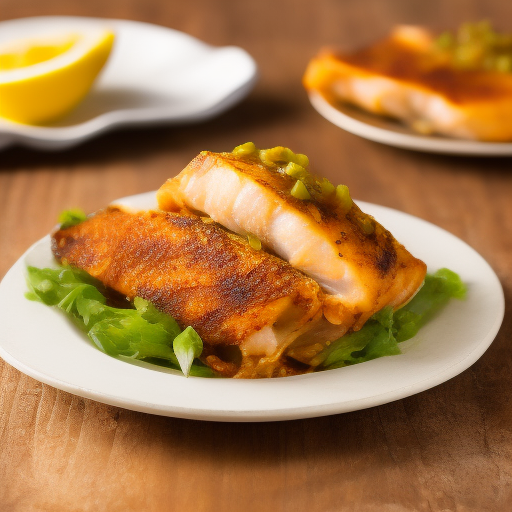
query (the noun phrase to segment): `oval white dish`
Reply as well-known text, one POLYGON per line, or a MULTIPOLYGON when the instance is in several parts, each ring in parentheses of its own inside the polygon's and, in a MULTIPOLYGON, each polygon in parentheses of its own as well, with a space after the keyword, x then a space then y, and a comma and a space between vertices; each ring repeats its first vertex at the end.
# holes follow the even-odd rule
POLYGON ((92 89, 82 103, 60 121, 47 126, 24 125, 0 118, 0 148, 20 144, 40 149, 56 150, 74 146, 96 135, 119 126, 132 126, 192 123, 208 119, 223 112, 244 98, 255 84, 257 77, 257 65, 248 53, 237 47, 213 47, 179 31, 151 24, 125 20, 54 16, 17 19, 0 22, 0 43, 23 38, 70 32, 81 27, 100 26, 112 29, 117 36, 109 60, 92 89))
MULTIPOLYGON (((486 261, 464 242, 438 227, 402 212, 360 201, 361 207, 389 229, 411 252, 424 260, 431 271, 445 266, 457 272, 468 286, 468 296, 466 301, 452 300, 441 313, 422 328, 416 337, 401 344, 402 354, 340 369, 287 378, 250 380, 187 378, 175 371, 146 364, 109 357, 100 351, 56 309, 26 299, 25 269, 27 264, 43 267, 55 265, 51 252, 49 235, 36 243, 11 268, 0 284, 0 356, 19 370, 40 381, 69 392, 101 402, 143 412, 183 418, 218 421, 276 421, 329 415, 367 408, 403 398, 431 388, 455 376, 473 364, 485 351, 496 336, 504 315, 504 297, 500 281, 486 261)), ((151 208, 155 206, 155 192, 123 198, 116 202, 137 208, 151 208)))
POLYGON ((420 135, 397 121, 369 113, 348 104, 340 103, 334 106, 319 93, 314 91, 309 93, 309 99, 313 107, 326 119, 335 125, 347 131, 363 138, 391 146, 412 150, 435 153, 474 156, 512 156, 512 143, 494 142, 484 142, 458 139, 432 135, 420 135))

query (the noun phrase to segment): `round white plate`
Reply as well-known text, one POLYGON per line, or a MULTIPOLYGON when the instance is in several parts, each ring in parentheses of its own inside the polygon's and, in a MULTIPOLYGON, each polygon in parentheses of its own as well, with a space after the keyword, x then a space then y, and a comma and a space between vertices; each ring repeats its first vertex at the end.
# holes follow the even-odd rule
POLYGON ((512 143, 492 142, 483 142, 451 138, 439 136, 418 134, 397 121, 369 113, 345 103, 340 103, 334 106, 330 103, 319 92, 309 92, 309 99, 314 108, 325 118, 335 125, 349 132, 369 140, 392 146, 413 150, 436 153, 460 155, 487 156, 512 156, 512 143))
MULTIPOLYGON (((60 389, 105 403, 143 412, 185 418, 220 421, 263 421, 305 418, 346 412, 371 407, 403 398, 428 389, 453 377, 472 365, 486 350, 498 332, 504 313, 504 298, 500 282, 491 268, 473 249, 449 233, 427 222, 395 210, 359 201, 360 206, 393 232, 396 237, 413 253, 427 262, 430 272, 445 266, 457 272, 468 286, 468 298, 464 301, 454 300, 414 338, 401 344, 402 354, 340 369, 287 378, 252 380, 186 378, 174 371, 110 357, 101 352, 56 309, 26 299, 25 269, 27 264, 43 267, 55 264, 50 251, 50 239, 46 236, 29 249, 10 270, 0 284, 0 356, 21 371, 36 379, 60 389)), ((153 207, 155 201, 153 192, 117 201, 133 207, 153 207)))
POLYGON ((239 47, 212 47, 186 34, 156 25, 126 20, 50 16, 18 19, 0 23, 0 43, 21 38, 71 32, 82 27, 103 26, 112 29, 117 36, 108 62, 85 100, 62 120, 49 126, 33 126, 0 120, 0 148, 17 143, 41 149, 61 149, 75 145, 103 132, 118 126, 150 125, 160 123, 176 124, 202 121, 219 114, 243 99, 254 86, 257 75, 257 66, 250 55, 239 47))

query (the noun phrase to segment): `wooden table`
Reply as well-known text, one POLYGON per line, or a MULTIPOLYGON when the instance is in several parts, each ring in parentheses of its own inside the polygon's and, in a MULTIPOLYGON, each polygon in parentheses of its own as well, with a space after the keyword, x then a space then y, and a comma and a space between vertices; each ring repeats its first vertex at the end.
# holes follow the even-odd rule
MULTIPOLYGON (((493 345, 473 367, 446 383, 407 399, 355 413, 298 421, 247 424, 211 423, 146 415, 83 399, 34 381, 0 360, 0 508, 1 512, 62 511, 322 511, 512 511, 512 318, 509 305, 504 323, 493 345)), ((422 154, 390 148, 358 138, 331 125, 312 109, 299 82, 308 59, 325 43, 353 47, 385 33, 395 23, 422 23, 437 29, 455 26, 463 20, 490 18, 499 28, 511 30, 512 3, 499 0, 446 2, 442 1, 380 0, 293 2, 266 0, 251 3, 232 0, 185 2, 121 0, 100 1, 56 0, 2 0, 0 19, 47 14, 62 14, 135 19, 174 27, 215 45, 235 44, 246 48, 260 64, 261 80, 247 100, 229 112, 203 125, 128 130, 104 135, 70 151, 47 153, 15 148, 0 152, 0 277, 29 245, 49 231, 61 210, 77 206, 91 212, 122 196, 153 190, 181 169, 200 150, 224 151, 250 139, 262 148, 282 144, 309 155, 315 168, 334 181, 348 183, 355 198, 396 208, 435 223, 469 243, 489 261, 501 279, 510 305, 512 298, 512 163, 511 159, 462 158, 422 154)))

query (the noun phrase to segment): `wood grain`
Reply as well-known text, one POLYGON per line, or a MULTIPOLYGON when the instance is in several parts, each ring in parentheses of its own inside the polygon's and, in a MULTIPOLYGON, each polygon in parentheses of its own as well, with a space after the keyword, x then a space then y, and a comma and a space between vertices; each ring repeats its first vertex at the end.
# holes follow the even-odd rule
MULTIPOLYGON (((282 423, 240 424, 199 422, 145 415, 79 398, 35 381, 0 360, 0 508, 2 512, 170 511, 349 511, 380 512, 445 511, 476 512, 512 510, 512 315, 508 304, 504 325, 494 343, 475 365, 452 380, 418 395, 379 407, 343 415, 282 423)), ((512 4, 498 0, 429 0, 320 0, 315 2, 270 0, 249 3, 232 0, 184 2, 121 0, 79 2, 75 0, 2 0, 0 19, 56 14, 125 18, 156 23, 182 30, 215 45, 235 44, 246 48, 260 64, 260 81, 248 99, 231 111, 203 125, 127 130, 106 134, 79 147, 59 153, 43 153, 15 147, 0 153, 0 277, 29 245, 49 231, 61 209, 78 206, 92 212, 118 197, 156 189, 166 178, 179 172, 199 150, 227 150, 250 139, 262 147, 281 144, 309 155, 316 170, 337 182, 347 183, 355 197, 406 211, 439 225, 466 241, 487 259, 501 278, 509 305, 512 301, 512 160, 435 156, 394 149, 357 138, 334 127, 313 111, 299 82, 308 59, 325 43, 350 48, 384 34, 394 23, 421 23, 436 29, 455 26, 464 20, 491 19, 498 28, 511 30, 512 4)))

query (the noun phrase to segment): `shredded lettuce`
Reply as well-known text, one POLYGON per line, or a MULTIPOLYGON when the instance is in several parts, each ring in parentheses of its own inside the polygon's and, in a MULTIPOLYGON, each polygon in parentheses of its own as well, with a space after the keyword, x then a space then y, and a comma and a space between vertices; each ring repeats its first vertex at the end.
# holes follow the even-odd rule
POLYGON ((27 280, 29 291, 26 295, 29 299, 39 301, 50 306, 55 306, 64 311, 79 328, 84 331, 99 349, 111 356, 122 356, 142 360, 176 369, 181 369, 185 375, 214 376, 214 372, 195 359, 200 356, 202 349, 202 341, 195 331, 188 328, 182 333, 176 321, 170 316, 159 311, 149 302, 139 297, 135 298, 133 305, 127 302, 127 308, 118 308, 107 305, 107 299, 100 291, 102 285, 85 272, 69 267, 56 269, 27 267, 27 280), (193 356, 184 361, 185 366, 181 365, 181 355, 191 352, 193 356), (178 339, 179 350, 175 353, 173 343, 178 339))
POLYGON ((466 287, 457 274, 444 267, 432 275, 427 275, 423 286, 410 302, 394 313, 391 308, 385 308, 372 316, 360 330, 346 335, 332 343, 320 356, 323 360, 317 370, 333 369, 368 361, 376 358, 400 353, 399 343, 409 339, 416 335, 419 329, 453 298, 464 299, 466 292, 466 287))

